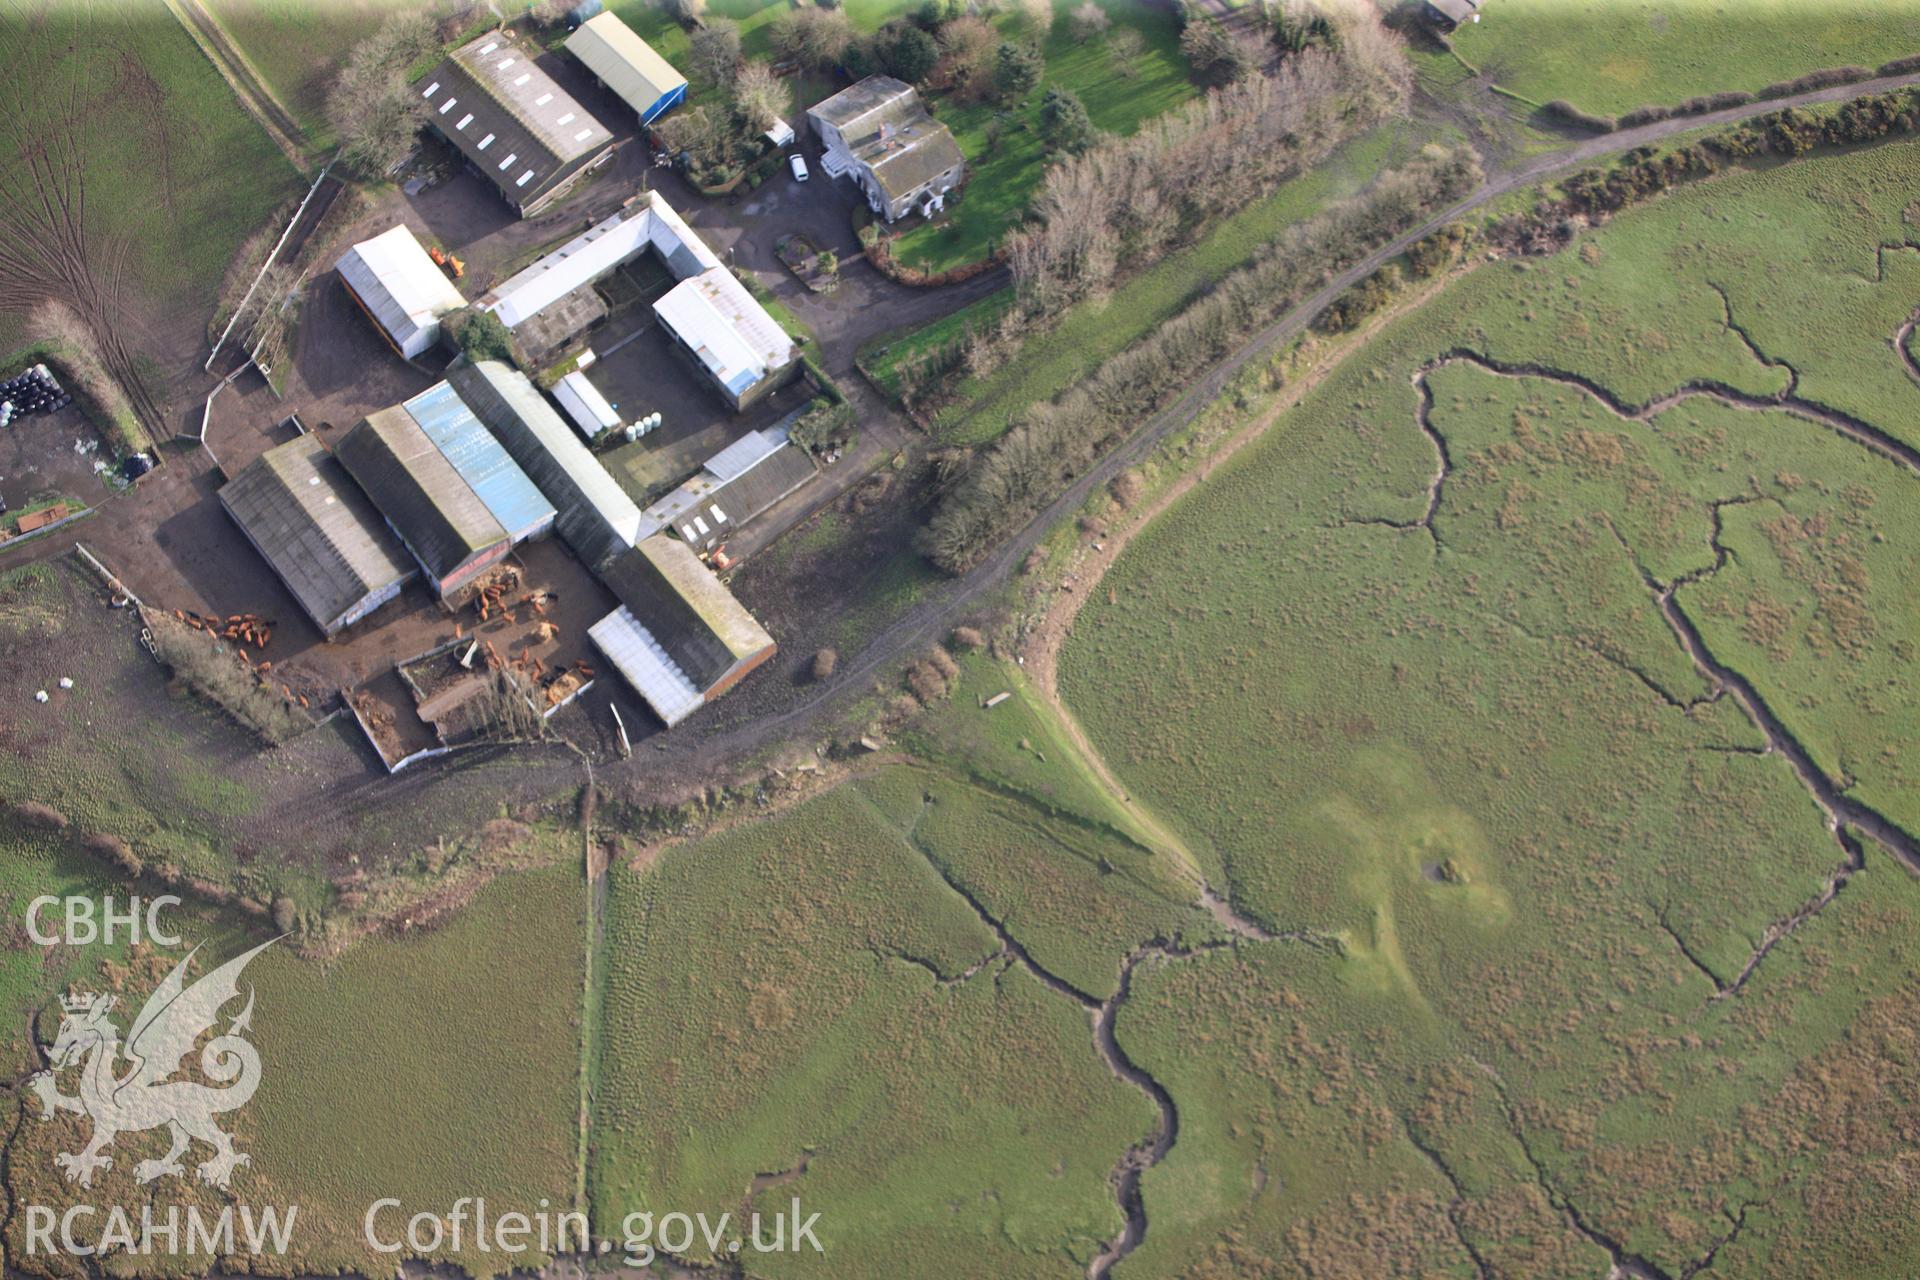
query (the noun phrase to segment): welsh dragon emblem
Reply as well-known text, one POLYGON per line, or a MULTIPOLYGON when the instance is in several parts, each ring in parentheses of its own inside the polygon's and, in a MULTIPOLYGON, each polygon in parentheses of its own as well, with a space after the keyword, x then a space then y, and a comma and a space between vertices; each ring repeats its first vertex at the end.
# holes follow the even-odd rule
POLYGON ((96 1171, 112 1168, 112 1158, 104 1153, 118 1135, 166 1127, 172 1145, 162 1158, 141 1161, 134 1170, 137 1183, 185 1174, 181 1160, 195 1140, 213 1148, 213 1155, 195 1168, 200 1181, 225 1189, 235 1169, 251 1159, 234 1149, 232 1137, 214 1124, 214 1116, 241 1108, 254 1094, 262 1077, 259 1053, 246 1038, 254 1006, 252 990, 225 1032, 208 1039, 197 1055, 201 1073, 216 1085, 174 1079, 206 1032, 216 1030, 222 1008, 239 997, 239 974, 270 942, 250 950, 187 986, 186 969, 200 948, 188 954, 151 995, 132 1024, 123 1046, 119 1029, 109 1015, 117 1000, 111 995, 86 994, 62 998, 63 1020, 49 1056, 51 1067, 30 1080, 48 1119, 60 1112, 83 1114, 92 1119, 92 1138, 82 1151, 54 1157, 69 1181, 88 1188, 96 1171), (76 1064, 82 1065, 78 1095, 60 1094, 56 1075, 76 1064))

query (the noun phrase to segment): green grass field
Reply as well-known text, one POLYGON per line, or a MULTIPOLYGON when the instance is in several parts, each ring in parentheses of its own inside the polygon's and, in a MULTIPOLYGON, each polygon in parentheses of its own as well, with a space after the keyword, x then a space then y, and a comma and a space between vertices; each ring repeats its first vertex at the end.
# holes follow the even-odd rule
MULTIPOLYGON (((631 1212, 774 1210, 795 1196, 820 1218, 825 1251, 750 1258, 756 1276, 1073 1276, 1121 1223, 1106 1177, 1126 1147, 1150 1128, 1151 1112, 1140 1094, 1110 1076, 1094 1051, 1085 1012, 1000 956, 993 934, 914 843, 929 805, 908 775, 889 774, 874 785, 845 786, 786 815, 667 852, 651 869, 614 868, 590 1185, 598 1222, 617 1223, 631 1212), (804 1168, 778 1184, 759 1177, 804 1168)), ((1037 946, 1048 934, 1046 901, 1029 897, 1037 946)), ((985 816, 959 794, 950 802, 985 816)))
POLYGON ((205 5, 278 101, 306 128, 310 140, 323 141, 329 133, 325 120, 325 103, 331 80, 353 46, 373 33, 388 14, 409 7, 400 0, 341 0, 320 6, 295 0, 207 0, 205 5))
MULTIPOLYGON (((30 902, 43 895, 98 897, 107 891, 109 880, 98 863, 74 850, 66 840, 8 817, 0 817, 0 918, 4 918, 9 945, 0 954, 0 1025, 8 1029, 0 1050, 9 1078, 27 1062, 27 1045, 19 1032, 46 1002, 70 981, 91 975, 104 962, 122 959, 125 947, 62 948, 49 955, 36 946, 26 945, 26 917, 30 902)), ((57 912, 50 927, 58 929, 57 912)))
MULTIPOLYGON (((312 1243, 300 1261, 315 1273, 349 1267, 367 1275, 393 1266, 392 1255, 374 1255, 362 1245, 361 1220, 369 1204, 383 1196, 399 1197, 413 1211, 443 1212, 460 1196, 483 1196, 503 1207, 573 1209, 579 1126, 580 1018, 586 894, 577 867, 564 865, 504 876, 485 888, 448 923, 415 935, 368 940, 325 968, 281 955, 263 956, 259 973, 263 1060, 269 1083, 246 1116, 262 1192, 297 1202, 312 1223, 312 1243)), ((436 1256, 481 1277, 532 1261, 479 1255, 469 1243, 436 1256)), ((405 1220, 391 1215, 382 1222, 392 1237, 405 1220)))
POLYGON ((1848 65, 1875 65, 1920 51, 1920 5, 1911 0, 1883 0, 1875 5, 1848 0, 1741 0, 1733 7, 1704 0, 1510 0, 1487 8, 1483 21, 1463 27, 1451 37, 1458 53, 1501 86, 1538 104, 1562 98, 1589 112, 1613 116, 1647 105, 1674 105, 1690 97, 1725 90, 1751 91, 1818 69, 1848 65))
POLYGON ((1609 237, 1583 252, 1574 271, 1553 271, 1522 308, 1475 317, 1477 330, 1504 360, 1553 362, 1555 351, 1611 332, 1618 340, 1596 345, 1587 372, 1627 402, 1644 403, 1694 377, 1707 377, 1756 394, 1775 394, 1798 372, 1798 395, 1864 419, 1911 444, 1920 444, 1910 410, 1915 385, 1889 348, 1896 332, 1912 313, 1920 276, 1920 205, 1913 200, 1911 148, 1891 147, 1708 183, 1638 235, 1609 237))
MULTIPOLYGON (((284 1267, 317 1274, 347 1268, 369 1275, 392 1268, 395 1255, 375 1253, 364 1244, 363 1218, 382 1196, 400 1198, 406 1210, 381 1218, 382 1235, 397 1238, 414 1211, 446 1212, 459 1197, 483 1195, 504 1209, 573 1209, 577 1150, 585 892, 574 869, 562 867, 516 874, 483 890, 456 918, 438 929, 365 941, 331 966, 299 961, 283 948, 267 951, 242 979, 256 994, 252 1038, 262 1057, 260 1091, 228 1124, 252 1163, 234 1176, 246 1204, 298 1206, 284 1267), (500 980, 505 957, 512 957, 513 982, 500 980)), ((67 986, 120 992, 121 1028, 180 957, 178 951, 117 947, 76 951, 18 948, 0 971, 0 995, 17 1020, 22 1000, 40 1004, 67 986)), ((73 1203, 138 1206, 156 1192, 134 1186, 133 1166, 166 1146, 159 1134, 127 1135, 115 1143, 115 1165, 88 1191, 64 1184, 50 1158, 85 1141, 83 1122, 41 1123, 36 1102, 22 1098, 34 1114, 9 1143, 8 1195, 57 1209, 73 1203)), ((26 896, 44 893, 125 894, 57 841, 7 831, 3 887, 12 919, 26 896)), ((235 930, 232 921, 188 906, 165 918, 189 946, 206 942, 208 958, 224 959, 265 939, 235 930)), ((475 1251, 470 1235, 463 1248, 433 1255, 481 1277, 505 1270, 512 1260, 475 1251)), ((222 1198, 190 1183, 157 1186, 161 1204, 196 1204, 216 1211, 222 1198)), ((158 1261, 165 1274, 201 1275, 214 1259, 184 1251, 158 1261)), ((10 1061, 25 1047, 11 1029, 6 1042, 10 1061)), ((57 1030, 57 1011, 41 1017, 43 1037, 57 1030)), ((23 1258, 16 1234, 9 1256, 23 1258)))
POLYGON ((1785 377, 1741 342, 1699 271, 1721 269, 1735 317, 1797 299, 1818 317, 1797 348, 1812 363, 1898 366, 1879 312, 1843 302, 1872 272, 1886 205, 1920 167, 1920 148, 1904 145, 1714 181, 1626 215, 1554 259, 1486 266, 1400 322, 1135 540, 1086 605, 1061 663, 1062 689, 1111 767, 1247 910, 1274 927, 1322 929, 1345 939, 1338 961, 1271 944, 1139 976, 1118 1028, 1129 1053, 1168 1082, 1188 1121, 1172 1155, 1145 1182, 1151 1231, 1137 1273, 1165 1273, 1193 1258, 1311 1272, 1390 1252, 1414 1273, 1471 1272, 1470 1246, 1524 1275, 1592 1275, 1605 1256, 1557 1207, 1676 1275, 1714 1253, 1731 1274, 1902 1276, 1915 1247, 1913 1187, 1885 1183, 1882 1164, 1920 1114, 1899 1092, 1910 1062, 1889 1028, 1915 1009, 1913 935, 1920 885, 1870 845, 1864 870, 1819 906, 1843 854, 1805 788, 1730 698, 1710 699, 1642 582, 1699 573, 1675 597, 1720 660, 1746 673, 1814 756, 1854 782, 1850 794, 1916 825, 1901 761, 1912 754, 1916 476, 1804 418, 1689 399, 1641 423, 1550 377, 1506 377, 1458 362, 1424 375, 1450 464, 1429 531, 1420 525, 1439 456, 1418 421, 1422 366, 1455 347, 1588 376, 1627 394, 1701 378, 1768 393, 1785 377), (1716 504, 1728 560, 1713 570, 1716 504), (1764 952, 1778 921, 1812 912, 1764 952))
POLYGON ((18 10, 0 27, 0 56, 8 66, 34 69, 0 92, 6 144, 0 157, 0 211, 17 243, 34 247, 0 272, 0 354, 31 338, 24 300, 55 296, 138 352, 144 331, 168 322, 199 332, 234 251, 279 204, 300 190, 299 177, 253 121, 180 25, 163 8, 115 4, 88 7, 33 4, 18 10), (73 216, 53 214, 64 204, 73 216))

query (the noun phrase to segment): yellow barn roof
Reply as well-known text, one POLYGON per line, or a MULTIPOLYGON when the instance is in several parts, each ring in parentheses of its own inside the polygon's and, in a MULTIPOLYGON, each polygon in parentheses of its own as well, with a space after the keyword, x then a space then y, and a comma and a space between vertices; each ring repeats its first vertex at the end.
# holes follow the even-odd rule
POLYGON ((566 40, 566 48, 611 89, 643 116, 662 98, 687 84, 686 78, 613 13, 603 12, 585 22, 566 40))

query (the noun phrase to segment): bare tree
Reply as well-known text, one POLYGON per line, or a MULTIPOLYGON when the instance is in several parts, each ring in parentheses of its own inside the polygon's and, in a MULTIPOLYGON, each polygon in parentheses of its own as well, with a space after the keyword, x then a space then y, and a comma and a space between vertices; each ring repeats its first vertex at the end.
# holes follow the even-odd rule
POLYGON ((712 18, 691 37, 689 57, 696 73, 711 84, 723 87, 731 85, 739 67, 741 56, 741 38, 737 24, 725 18, 712 18))
POLYGON ((963 16, 941 26, 937 39, 945 66, 946 80, 972 97, 983 98, 990 96, 992 61, 1001 38, 992 26, 978 16, 963 16))
POLYGON ((1111 19, 1095 0, 1088 0, 1072 11, 1070 17, 1070 29, 1075 39, 1083 44, 1105 36, 1111 25, 1111 19))
POLYGON ((1109 36, 1107 46, 1110 62, 1116 74, 1129 80, 1137 73, 1139 59, 1144 52, 1145 42, 1140 33, 1132 27, 1121 27, 1109 36))
POLYGON ((287 341, 291 330, 301 277, 284 263, 276 263, 263 273, 239 318, 238 328, 246 335, 245 343, 255 363, 264 370, 279 367, 287 353, 287 341))
POLYGON ((483 734, 490 738, 509 741, 537 740, 546 737, 547 723, 539 707, 544 699, 542 691, 519 670, 504 668, 495 672, 489 685, 474 698, 472 705, 483 734))
POLYGON ((1016 0, 1020 17, 1030 36, 1036 42, 1043 42, 1051 31, 1055 16, 1052 0, 1016 0))
POLYGON ((416 132, 425 118, 424 102, 407 84, 405 74, 409 66, 437 47, 432 22, 420 11, 392 13, 375 33, 355 47, 327 96, 327 116, 339 140, 342 161, 362 178, 376 180, 383 178, 413 149, 416 132))
POLYGON ((758 133, 772 128, 774 124, 791 105, 791 96, 785 84, 763 62, 748 62, 741 66, 733 82, 733 100, 736 111, 752 130, 758 133))
POLYGON ((815 70, 825 70, 837 64, 854 38, 854 30, 845 13, 838 10, 802 7, 783 14, 771 24, 770 36, 776 55, 815 70))

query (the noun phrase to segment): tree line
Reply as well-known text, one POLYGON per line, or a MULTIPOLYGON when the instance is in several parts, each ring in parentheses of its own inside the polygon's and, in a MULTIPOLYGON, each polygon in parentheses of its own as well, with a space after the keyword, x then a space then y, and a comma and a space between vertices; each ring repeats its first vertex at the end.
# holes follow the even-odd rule
POLYGON ((1288 173, 1323 156, 1332 145, 1404 108, 1412 79, 1399 44, 1370 13, 1345 12, 1335 38, 1285 56, 1271 74, 1243 78, 1145 124, 1130 136, 1107 138, 1077 154, 1063 153, 1047 171, 1026 225, 1010 234, 1005 245, 1025 319, 1047 316, 1110 287, 1117 275, 1269 192, 1288 173))
POLYGON ((1253 262, 1233 272, 1151 334, 1105 362, 1090 378, 1052 401, 1036 405, 993 446, 950 462, 941 478, 944 489, 932 517, 919 536, 918 547, 937 567, 958 575, 979 561, 993 546, 1027 521, 1057 492, 1188 383, 1324 281, 1435 210, 1469 192, 1482 176, 1472 150, 1430 147, 1408 165, 1382 174, 1368 189, 1287 230, 1253 262))

